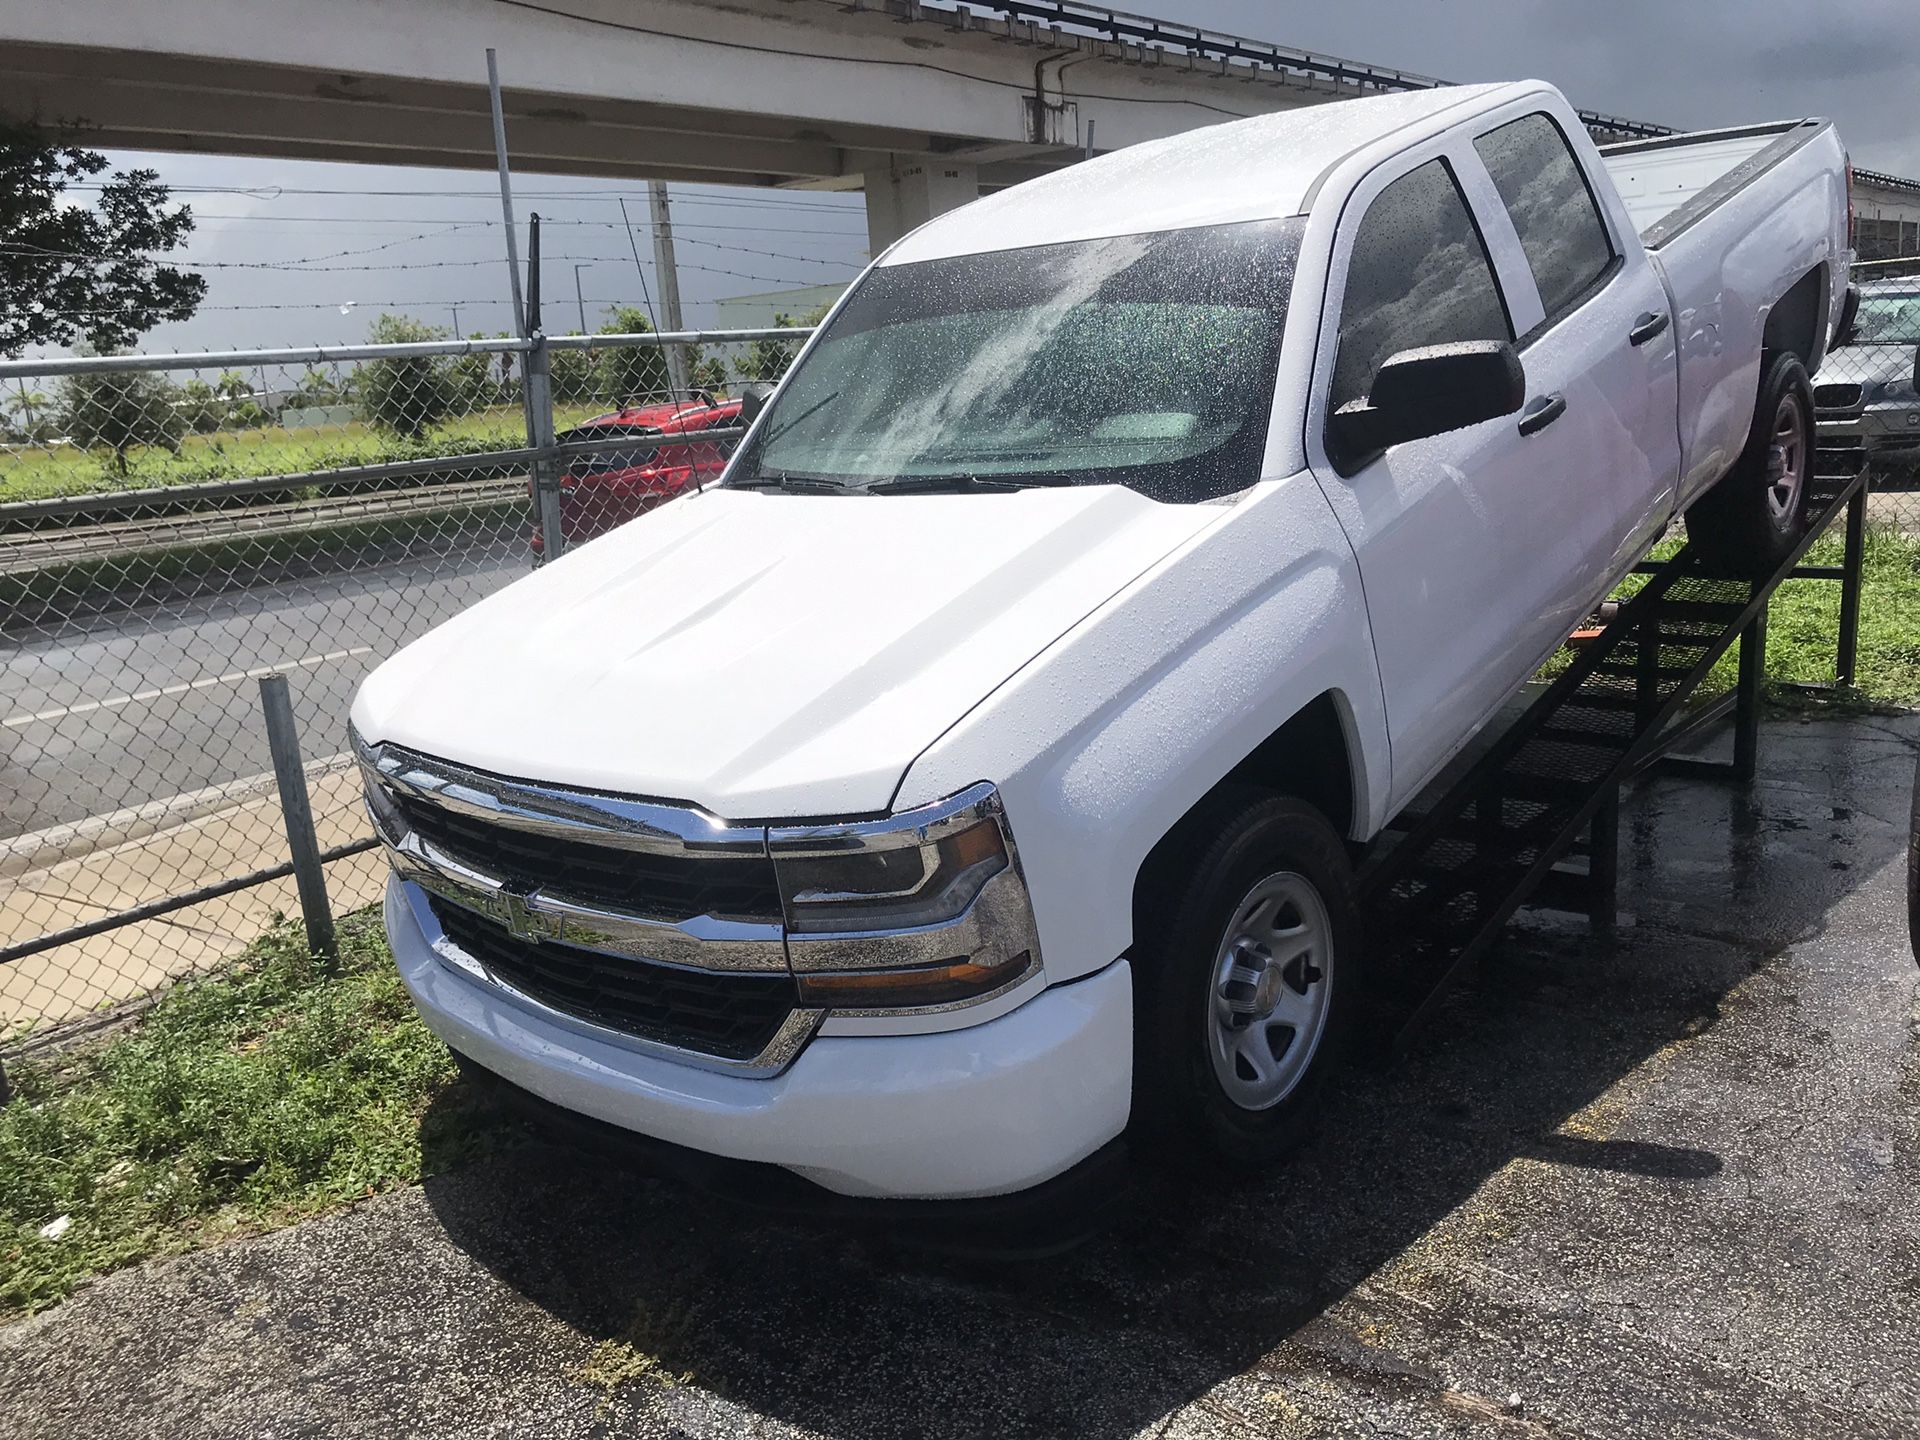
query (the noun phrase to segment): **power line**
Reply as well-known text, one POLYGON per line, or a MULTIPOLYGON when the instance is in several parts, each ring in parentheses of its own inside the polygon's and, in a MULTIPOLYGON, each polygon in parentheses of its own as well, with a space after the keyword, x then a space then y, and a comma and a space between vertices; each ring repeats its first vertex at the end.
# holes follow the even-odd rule
MULTIPOLYGON (((216 186, 166 185, 168 193, 181 195, 204 194, 235 195, 270 200, 290 195, 373 197, 401 197, 425 200, 497 198, 497 192, 478 190, 423 190, 418 188, 390 189, 367 187, 300 187, 275 185, 262 186, 216 186)), ((716 198, 690 195, 685 204, 713 208, 775 208, 859 215, 863 212, 855 205, 780 197, 743 196, 738 198, 716 198)), ((527 199, 565 199, 610 201, 630 192, 608 189, 550 190, 515 192, 527 199)), ((76 182, 65 188, 82 191, 98 191, 106 187, 100 182, 76 182)))
MULTIPOLYGON (((284 224, 351 224, 410 225, 433 224, 445 217, 303 216, 249 214, 211 214, 196 211, 194 221, 243 222, 284 224)), ((823 237, 864 238, 861 231, 799 227, 701 222, 683 223, 675 219, 675 234, 687 229, 768 234, 818 235, 823 237)), ((542 227, 567 226, 620 229, 620 221, 542 216, 542 227)), ((497 219, 472 219, 459 222, 462 226, 499 228, 504 222, 497 219)), ((651 229, 650 222, 635 222, 637 228, 651 229)))
MULTIPOLYGON (((172 258, 156 259, 153 263, 190 270, 232 270, 284 274, 371 273, 477 267, 499 263, 497 255, 477 259, 422 261, 375 265, 343 265, 307 263, 303 261, 264 262, 224 261, 194 261, 172 258)), ((118 262, 115 258, 52 250, 24 244, 0 242, 0 252, 105 264, 118 262)), ((789 279, 684 261, 679 268, 764 282, 806 284, 789 279)), ((554 254, 544 258, 555 262, 622 263, 625 257, 594 255, 554 254)), ((859 268, 856 262, 828 258, 776 255, 771 252, 746 252, 807 263, 859 268)))

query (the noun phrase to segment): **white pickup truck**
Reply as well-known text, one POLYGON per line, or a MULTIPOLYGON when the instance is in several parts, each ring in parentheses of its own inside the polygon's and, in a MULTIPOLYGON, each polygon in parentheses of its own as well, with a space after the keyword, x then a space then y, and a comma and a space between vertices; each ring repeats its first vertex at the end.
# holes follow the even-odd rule
POLYGON ((791 1186, 779 1166, 842 1196, 964 1199, 1022 1193, 1110 1158, 1125 1131, 1251 1164, 1284 1151, 1311 1118, 1320 1079, 1361 1020, 1366 981, 1351 861, 1541 664, 1679 512, 1726 564, 1768 567, 1798 538, 1812 441, 1807 373, 1822 360, 1847 284, 1847 164, 1833 127, 1817 120, 1597 150, 1558 91, 1518 82, 1357 100, 1222 125, 1102 157, 943 214, 881 255, 810 340, 719 482, 579 548, 411 644, 367 679, 352 712, 371 813, 395 863, 385 914, 399 968, 426 1021, 466 1061, 562 1108, 791 1186))

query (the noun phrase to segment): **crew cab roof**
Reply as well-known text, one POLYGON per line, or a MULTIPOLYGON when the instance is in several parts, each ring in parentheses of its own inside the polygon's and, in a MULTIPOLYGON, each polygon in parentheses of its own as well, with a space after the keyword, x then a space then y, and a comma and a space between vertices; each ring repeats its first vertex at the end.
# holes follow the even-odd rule
POLYGON ((1328 168, 1354 151, 1403 127, 1477 100, 1482 109, 1531 90, 1548 91, 1537 81, 1435 88, 1321 104, 1211 126, 1128 147, 1009 188, 931 220, 886 252, 879 263, 890 265, 1063 242, 1293 215, 1303 212, 1307 198, 1328 168))

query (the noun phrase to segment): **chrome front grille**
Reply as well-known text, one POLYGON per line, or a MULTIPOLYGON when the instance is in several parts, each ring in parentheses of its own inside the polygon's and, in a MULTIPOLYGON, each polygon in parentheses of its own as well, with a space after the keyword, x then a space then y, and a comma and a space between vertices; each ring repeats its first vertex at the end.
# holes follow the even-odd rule
POLYGON ((568 1015, 640 1038, 746 1065, 764 1055, 794 1011, 794 984, 788 976, 713 972, 634 962, 618 956, 562 944, 517 939, 492 920, 436 896, 428 903, 446 938, 498 980, 523 995, 568 1015))
POLYGON ((803 1006, 787 958, 773 867, 763 826, 731 826, 697 810, 515 781, 388 746, 367 746, 355 739, 372 815, 423 931, 443 960, 536 1006, 709 1068, 771 1073, 785 1067, 818 1026, 823 1011, 803 1006))
POLYGON ((702 916, 780 924, 781 911, 772 862, 764 853, 749 855, 657 854, 518 830, 409 796, 396 796, 396 804, 410 831, 435 847, 522 890, 546 890, 589 904, 606 906, 662 921, 683 921, 702 916))

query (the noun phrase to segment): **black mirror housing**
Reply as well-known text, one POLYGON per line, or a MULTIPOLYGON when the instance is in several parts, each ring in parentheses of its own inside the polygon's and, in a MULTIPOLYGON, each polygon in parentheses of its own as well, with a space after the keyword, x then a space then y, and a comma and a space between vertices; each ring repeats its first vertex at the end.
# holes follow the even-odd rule
POLYGON ((1526 379, 1522 363, 1510 342, 1470 341, 1410 349, 1391 356, 1375 373, 1369 395, 1342 406, 1333 416, 1328 429, 1342 473, 1351 473, 1367 458, 1390 446, 1464 428, 1519 411, 1525 399, 1526 379))
POLYGON ((740 424, 750 426, 765 407, 775 388, 773 384, 762 380, 746 383, 741 392, 740 424))

